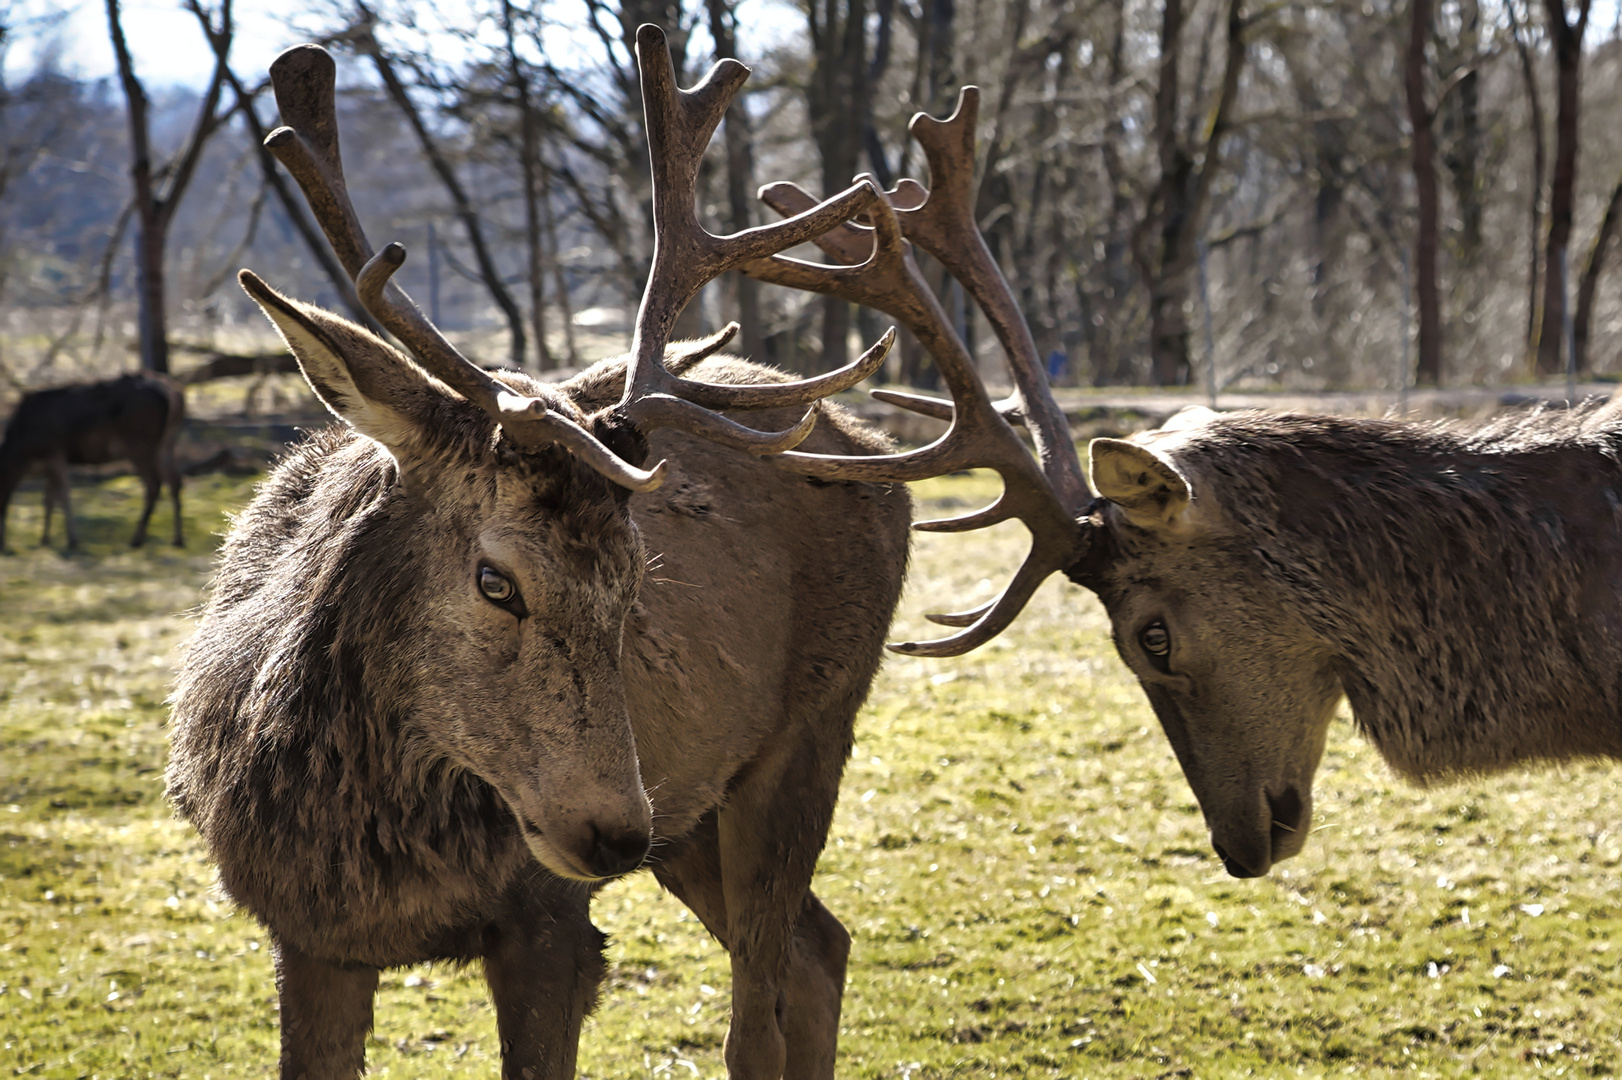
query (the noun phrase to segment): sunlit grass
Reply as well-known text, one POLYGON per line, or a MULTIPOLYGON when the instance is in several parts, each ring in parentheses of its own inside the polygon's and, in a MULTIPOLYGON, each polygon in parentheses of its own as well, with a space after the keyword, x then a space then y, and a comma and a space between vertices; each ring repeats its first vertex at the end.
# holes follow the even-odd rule
MULTIPOLYGON (((1409 1075, 1612 1075, 1621 1070, 1622 835, 1616 770, 1579 766, 1424 792, 1400 787, 1345 723, 1335 726, 1318 789, 1318 828, 1305 853, 1258 882, 1230 880, 1211 855, 1195 804, 1139 691, 1112 652, 1102 611, 1086 592, 1054 580, 1005 637, 965 659, 890 659, 858 724, 858 743, 816 889, 855 937, 843 1023, 841 1076, 878 1078, 1409 1075)), ((12 510, 14 554, 0 563, 0 1074, 58 1078, 274 1076, 277 1036, 273 977, 262 930, 212 897, 212 871, 191 829, 173 820, 161 797, 164 706, 173 660, 210 571, 207 537, 248 493, 245 482, 207 479, 188 486, 188 549, 126 550, 134 509, 131 480, 79 489, 89 553, 71 558, 37 548, 37 497, 12 510)), ((644 874, 604 890, 594 915, 613 938, 603 1004, 585 1032, 581 1071, 592 1078, 719 1076, 729 992, 726 958, 691 917, 644 874)), ((498 1074, 494 1020, 478 972, 430 965, 386 974, 371 1051, 372 1072, 396 1078, 498 1074)), ((995 593, 1024 553, 1020 528, 987 534, 919 537, 897 638, 931 635, 922 613, 967 607, 995 593)), ((990 480, 957 477, 919 485, 925 515, 960 513, 994 494, 990 480)))

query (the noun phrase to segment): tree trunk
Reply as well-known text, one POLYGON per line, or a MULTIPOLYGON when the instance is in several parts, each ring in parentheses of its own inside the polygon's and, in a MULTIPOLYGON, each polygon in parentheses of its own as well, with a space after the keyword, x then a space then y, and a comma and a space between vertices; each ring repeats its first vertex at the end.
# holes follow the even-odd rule
POLYGON ((1589 369, 1588 344, 1592 325, 1594 301, 1605 258, 1610 242, 1618 227, 1618 219, 1622 217, 1622 177, 1620 177, 1610 196, 1600 227, 1587 253, 1579 287, 1572 331, 1577 372, 1585 374, 1589 369))
POLYGON ((1522 35, 1522 29, 1515 11, 1514 2, 1506 3, 1529 106, 1533 155, 1529 209, 1530 224, 1527 305, 1526 342, 1529 355, 1535 355, 1538 337, 1542 223, 1542 203, 1546 161, 1545 124, 1541 98, 1530 48, 1522 35))
MULTIPOLYGON (((848 186, 856 174, 863 144, 863 125, 858 121, 865 107, 867 63, 865 41, 866 0, 812 0, 807 9, 812 45, 812 71, 806 91, 813 136, 820 154, 822 188, 824 197, 848 186)), ((833 296, 822 297, 822 369, 829 370, 845 365, 849 356, 850 304, 833 296)))
POLYGON ((136 243, 138 310, 138 341, 142 368, 167 374, 169 367, 165 297, 165 255, 167 230, 193 175, 207 140, 234 110, 215 114, 226 78, 227 61, 232 33, 231 0, 222 2, 220 29, 213 30, 206 15, 196 8, 216 51, 216 66, 197 118, 176 159, 162 170, 154 169, 150 146, 149 101, 135 70, 122 27, 119 0, 105 0, 109 32, 126 101, 132 153, 131 175, 138 228, 136 243), (160 192, 160 174, 168 177, 160 192))
POLYGON ((1589 0, 1580 0, 1577 22, 1568 24, 1562 0, 1546 0, 1548 31, 1554 46, 1557 74, 1556 150, 1550 185, 1548 241, 1545 250, 1544 299, 1538 340, 1536 370, 1541 376, 1556 375, 1565 369, 1562 353, 1567 283, 1557 269, 1569 263, 1568 256, 1573 219, 1579 131, 1581 45, 1589 13, 1589 0))
MULTIPOLYGON (((744 101, 740 98, 732 103, 725 115, 726 183, 729 217, 727 228, 734 233, 752 226, 753 157, 750 123, 744 101)), ((743 274, 733 272, 728 275, 736 297, 736 315, 740 328, 739 349, 745 356, 759 360, 765 357, 764 334, 760 310, 760 282, 743 274)), ((717 60, 737 56, 735 9, 725 0, 707 0, 709 22, 717 60)))
POLYGON ((1148 212, 1137 230, 1136 256, 1150 299, 1150 376, 1155 385, 1184 385, 1191 375, 1187 313, 1192 294, 1193 271, 1215 174, 1221 167, 1221 143, 1229 125, 1245 57, 1242 0, 1228 0, 1224 65, 1216 102, 1211 107, 1201 139, 1193 152, 1179 138, 1181 99, 1179 60, 1184 19, 1182 0, 1167 0, 1163 11, 1160 76, 1155 98, 1154 137, 1158 147, 1160 174, 1148 212))
POLYGON ((1414 260, 1415 288, 1419 313, 1418 359, 1415 378, 1418 385, 1435 386, 1441 382, 1442 331, 1439 288, 1437 278, 1439 210, 1432 117, 1425 90, 1426 50, 1432 19, 1432 0, 1413 0, 1405 75, 1406 96, 1412 131, 1412 168, 1416 186, 1418 210, 1414 260))
POLYGON ((544 241, 539 203, 540 195, 537 175, 539 154, 535 112, 531 98, 531 85, 517 54, 514 27, 514 12, 511 0, 502 0, 501 11, 509 82, 518 106, 520 130, 520 161, 524 199, 526 248, 532 331, 535 339, 538 371, 547 371, 556 366, 546 341, 544 241))

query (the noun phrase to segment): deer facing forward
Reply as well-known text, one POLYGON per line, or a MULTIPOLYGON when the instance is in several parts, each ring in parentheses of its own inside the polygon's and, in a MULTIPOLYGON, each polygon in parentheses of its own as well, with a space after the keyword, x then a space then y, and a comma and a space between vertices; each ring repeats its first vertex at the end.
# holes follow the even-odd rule
POLYGON ((412 353, 409 358, 352 323, 283 296, 246 271, 240 281, 282 333, 314 392, 344 423, 291 451, 234 526, 175 693, 168 793, 209 845, 227 892, 267 926, 275 945, 285 1079, 350 1080, 361 1073, 380 968, 432 960, 481 961, 494 1000, 505 1077, 572 1077, 580 1032, 604 975, 603 938, 588 918, 591 893, 609 877, 634 870, 657 839, 652 870, 730 952, 734 979, 726 1058, 735 1080, 832 1080, 849 935, 809 888, 853 739, 854 718, 874 675, 905 567, 909 501, 899 485, 808 482, 756 458, 799 443, 835 455, 883 450, 883 441, 830 409, 821 422, 805 404, 867 377, 882 361, 892 336, 841 372, 792 384, 758 366, 711 356, 731 334, 667 351, 670 323, 699 288, 734 264, 795 245, 874 205, 879 193, 863 182, 794 220, 724 238, 703 232, 692 218, 697 163, 746 68, 725 60, 696 91, 678 91, 663 33, 645 25, 636 36, 645 99, 666 116, 655 137, 657 249, 630 357, 605 362, 558 387, 481 369, 459 353, 388 280, 405 258, 397 244, 372 254, 341 182, 330 55, 312 45, 289 50, 271 68, 285 127, 268 141, 299 181, 369 311, 412 353), (747 428, 719 410, 748 410, 774 429, 747 428))

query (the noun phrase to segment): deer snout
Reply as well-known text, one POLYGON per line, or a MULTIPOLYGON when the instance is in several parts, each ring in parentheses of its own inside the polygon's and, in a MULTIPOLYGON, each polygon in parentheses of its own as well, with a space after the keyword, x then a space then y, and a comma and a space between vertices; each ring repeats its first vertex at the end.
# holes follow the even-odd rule
POLYGON ((1225 828, 1213 821, 1211 845, 1230 875, 1240 879, 1265 876, 1275 863, 1299 853, 1305 842, 1310 823, 1310 795, 1294 785, 1285 785, 1277 794, 1263 787, 1257 794, 1256 802, 1257 815, 1243 814, 1250 820, 1237 823, 1236 827, 1225 828))
POLYGON ((560 876, 578 880, 597 881, 622 875, 638 869, 651 847, 651 811, 643 799, 641 813, 615 817, 580 817, 556 814, 546 826, 528 814, 519 814, 519 820, 526 845, 541 864, 560 876))

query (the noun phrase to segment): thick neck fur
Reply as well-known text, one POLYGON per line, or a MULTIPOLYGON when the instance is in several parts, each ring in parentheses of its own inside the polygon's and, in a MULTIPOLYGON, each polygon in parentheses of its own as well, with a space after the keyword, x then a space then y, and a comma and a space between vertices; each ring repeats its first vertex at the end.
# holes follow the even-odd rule
POLYGON ((1396 769, 1414 780, 1497 770, 1527 760, 1622 754, 1618 704, 1622 681, 1622 466, 1622 426, 1581 410, 1520 417, 1477 429, 1329 418, 1245 416, 1216 420, 1177 452, 1177 461, 1213 492, 1231 528, 1217 532, 1259 568, 1330 650, 1357 722, 1396 769))
MULTIPOLYGON (((451 497, 412 488, 380 445, 333 426, 291 452, 262 487, 223 549, 221 570, 175 696, 169 793, 178 810, 197 825, 215 852, 226 891, 285 934, 320 931, 324 938, 302 944, 358 957, 382 940, 394 952, 373 962, 457 952, 434 936, 483 909, 532 861, 508 809, 491 787, 446 757, 417 727, 412 709, 422 650, 433 647, 416 632, 426 567, 461 554, 433 550, 431 537, 456 531, 425 526, 424 516, 464 513, 451 497)), ((625 529, 623 500, 561 450, 518 457, 491 443, 487 425, 446 424, 457 445, 447 447, 442 477, 447 489, 479 485, 494 456, 508 469, 532 469, 536 475, 533 514, 586 543, 598 529, 625 529)))

